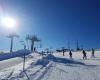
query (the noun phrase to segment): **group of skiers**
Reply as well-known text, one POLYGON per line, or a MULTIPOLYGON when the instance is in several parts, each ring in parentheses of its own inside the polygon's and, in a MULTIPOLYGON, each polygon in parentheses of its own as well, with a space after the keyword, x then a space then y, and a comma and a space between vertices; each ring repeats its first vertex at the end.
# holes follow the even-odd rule
MULTIPOLYGON (((87 59, 87 53, 84 49, 83 51, 82 49, 83 59, 87 59)), ((92 47, 91 52, 92 50, 91 54, 91 58, 94 58, 95 56, 95 51, 92 47)), ((53 54, 53 52, 49 52, 49 51, 46 52, 42 51, 41 54, 42 56, 50 53, 51 54, 53 54)), ((69 50, 69 58, 72 59, 73 54, 71 50, 69 50)), ((63 50, 62 52, 64 57, 65 56, 65 52, 67 51, 63 50)))
MULTIPOLYGON (((87 54, 85 50, 82 51, 83 57, 83 59, 87 59, 87 54)), ((95 57, 94 53, 95 55, 95 51, 92 47, 91 58, 94 58, 95 57)), ((70 49, 69 53, 69 57, 72 58, 72 51, 70 49)))

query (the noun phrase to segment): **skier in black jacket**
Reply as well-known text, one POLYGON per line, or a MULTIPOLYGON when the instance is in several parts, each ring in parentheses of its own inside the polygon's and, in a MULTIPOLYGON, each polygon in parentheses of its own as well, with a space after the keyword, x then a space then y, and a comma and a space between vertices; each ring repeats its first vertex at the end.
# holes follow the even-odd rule
POLYGON ((72 53, 70 49, 69 56, 71 59, 72 57, 72 53))
POLYGON ((86 54, 85 50, 83 50, 83 59, 87 59, 87 52, 86 54))

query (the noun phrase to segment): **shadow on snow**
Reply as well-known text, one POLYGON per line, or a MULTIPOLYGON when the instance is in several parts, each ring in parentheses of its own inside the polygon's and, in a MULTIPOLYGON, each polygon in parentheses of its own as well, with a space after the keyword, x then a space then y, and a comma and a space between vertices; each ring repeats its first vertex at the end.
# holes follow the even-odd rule
POLYGON ((45 58, 45 59, 55 62, 60 63, 62 63, 67 64, 65 63, 76 64, 85 65, 85 63, 73 60, 73 59, 62 58, 56 57, 51 54, 50 54, 46 57, 45 58))
MULTIPOLYGON (((56 62, 57 63, 70 64, 76 64, 85 66, 90 67, 96 67, 98 65, 89 65, 88 63, 88 65, 83 62, 72 59, 63 58, 57 57, 53 56, 55 55, 49 54, 47 56, 43 57, 43 58, 38 60, 36 63, 32 63, 31 66, 38 65, 42 65, 44 67, 48 64, 49 64, 50 61, 56 62)), ((71 66, 73 65, 69 65, 71 66)))

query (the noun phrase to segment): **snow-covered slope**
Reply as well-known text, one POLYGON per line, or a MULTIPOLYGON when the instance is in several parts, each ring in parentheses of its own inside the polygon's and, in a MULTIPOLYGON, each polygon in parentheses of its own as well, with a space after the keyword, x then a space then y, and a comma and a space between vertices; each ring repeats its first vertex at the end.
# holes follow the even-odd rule
MULTIPOLYGON (((100 71, 100 51, 96 51, 95 56, 96 56, 95 58, 91 58, 91 52, 87 52, 88 59, 87 60, 83 60, 82 57, 82 52, 73 52, 73 59, 70 59, 67 51, 65 54, 65 56, 62 56, 62 53, 55 53, 52 55, 50 54, 42 57, 40 54, 34 53, 33 55, 33 53, 28 55, 26 61, 25 71, 23 73, 23 68, 22 57, 21 59, 19 58, 11 59, 7 60, 8 64, 13 64, 12 61, 15 60, 13 61, 17 64, 16 65, 4 68, 5 69, 0 70, 0 80, 6 80, 4 79, 13 80, 100 80, 100 75, 99 77, 100 71), (22 61, 19 63, 16 62, 18 59, 22 61)), ((4 66, 3 62, 1 60, 1 66, 4 66)))

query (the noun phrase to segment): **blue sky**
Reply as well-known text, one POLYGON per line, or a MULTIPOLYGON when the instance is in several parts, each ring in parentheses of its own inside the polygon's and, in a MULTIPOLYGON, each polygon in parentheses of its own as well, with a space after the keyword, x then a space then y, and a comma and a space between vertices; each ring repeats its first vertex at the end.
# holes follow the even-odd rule
MULTIPOLYGON (((22 48, 22 47, 19 42, 20 40, 24 39, 25 35, 28 34, 37 34, 37 36, 41 38, 43 46, 43 48, 49 47, 58 48, 63 46, 68 47, 68 45, 67 44, 69 40, 71 48, 75 48, 76 46, 76 41, 78 40, 81 47, 82 44, 84 48, 100 48, 99 42, 100 40, 99 36, 100 34, 100 23, 99 25, 100 19, 100 1, 98 0, 0 0, 0 5, 3 6, 3 13, 8 15, 11 16, 15 17, 19 20, 20 24, 18 27, 19 28, 15 31, 20 35, 20 38, 16 39, 15 42, 14 46, 15 49, 19 49, 22 48)), ((0 49, 10 50, 9 49, 10 44, 9 41, 11 41, 4 36, 10 32, 5 29, 0 29, 1 34, 0 39, 0 49)))

